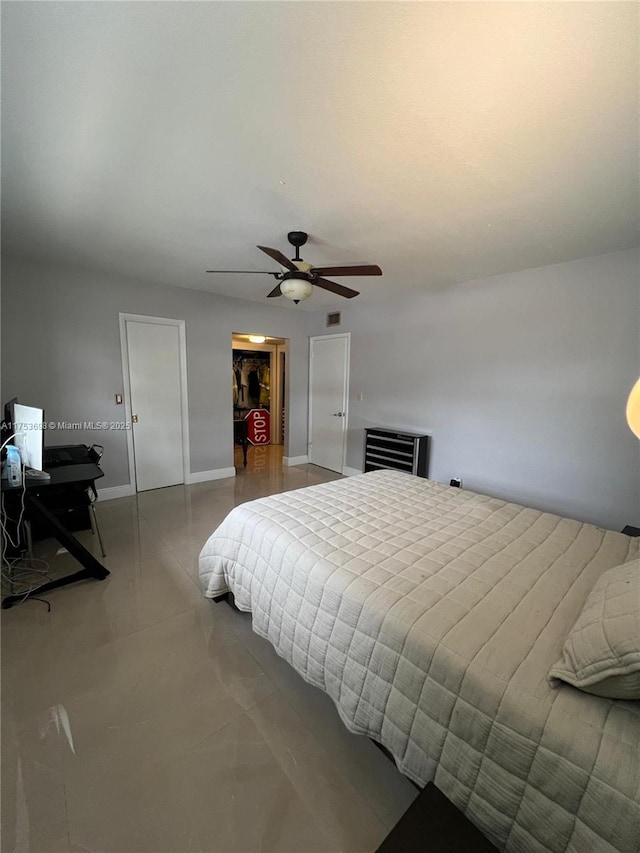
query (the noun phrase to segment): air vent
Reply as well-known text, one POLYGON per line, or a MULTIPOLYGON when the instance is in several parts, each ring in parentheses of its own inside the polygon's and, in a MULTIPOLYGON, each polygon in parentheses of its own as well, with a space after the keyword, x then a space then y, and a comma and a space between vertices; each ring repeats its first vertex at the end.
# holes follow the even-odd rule
POLYGON ((341 316, 340 312, 327 313, 326 327, 330 327, 335 326, 339 326, 341 321, 341 316))

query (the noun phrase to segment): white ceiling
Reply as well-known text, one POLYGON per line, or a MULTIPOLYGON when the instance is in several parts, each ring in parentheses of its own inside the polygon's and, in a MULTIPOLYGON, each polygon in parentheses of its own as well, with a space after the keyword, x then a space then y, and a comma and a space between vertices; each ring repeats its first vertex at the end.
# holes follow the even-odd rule
MULTIPOLYGON (((2 126, 4 251, 146 280, 263 301, 275 282, 267 276, 205 275, 205 268, 278 269, 255 244, 287 250, 286 231, 300 228, 311 235, 302 257, 314 264, 369 262, 382 265, 384 278, 339 278, 340 282, 361 291, 361 301, 607 252, 638 243, 638 5, 634 3, 282 2, 2 2, 2 126)), ((322 308, 342 301, 317 291, 301 308, 322 308)), ((292 308, 286 299, 268 301, 292 308)))

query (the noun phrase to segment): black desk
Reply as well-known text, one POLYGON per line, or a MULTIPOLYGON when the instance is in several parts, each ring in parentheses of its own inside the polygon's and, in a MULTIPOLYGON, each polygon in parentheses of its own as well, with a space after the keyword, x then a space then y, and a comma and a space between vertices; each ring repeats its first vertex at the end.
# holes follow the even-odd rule
POLYGON ((73 464, 50 468, 47 472, 51 475, 49 480, 45 480, 27 477, 26 482, 28 491, 33 491, 39 489, 46 489, 52 486, 61 485, 73 485, 85 483, 90 486, 97 480, 104 476, 104 474, 100 467, 95 463, 84 463, 82 464, 73 464))
MULTIPOLYGON (((95 488, 95 481, 104 475, 99 466, 93 463, 58 466, 49 470, 50 480, 26 478, 25 505, 25 517, 36 519, 47 527, 53 537, 82 565, 83 569, 71 575, 48 582, 32 590, 28 594, 6 596, 2 602, 2 608, 6 609, 32 595, 40 594, 85 579, 96 579, 101 580, 107 577, 110 573, 72 534, 45 505, 47 492, 63 486, 95 488)), ((20 503, 23 485, 11 486, 6 480, 2 480, 2 493, 16 516, 15 509, 20 503)))

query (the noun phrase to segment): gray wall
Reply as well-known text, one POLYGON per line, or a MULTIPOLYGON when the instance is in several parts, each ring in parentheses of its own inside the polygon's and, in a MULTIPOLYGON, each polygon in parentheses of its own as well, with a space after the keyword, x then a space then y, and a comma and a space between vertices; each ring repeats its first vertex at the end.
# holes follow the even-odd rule
MULTIPOLYGON (((191 463, 192 473, 233 466, 233 442, 231 378, 231 338, 233 332, 256 332, 290 339, 288 435, 285 456, 306 455, 307 427, 308 347, 304 317, 298 312, 180 288, 152 286, 131 280, 115 280, 81 270, 53 268, 4 257, 2 289, 2 401, 17 395, 25 404, 44 406, 47 421, 124 421, 124 406, 115 406, 114 395, 123 391, 119 325, 119 312, 183 319, 186 323, 191 463)), ((95 443, 105 444, 103 488, 129 483, 125 433, 76 431, 47 433, 46 444, 95 443)))
MULTIPOLYGON (((342 324, 339 330, 352 332, 348 466, 361 468, 363 426, 382 425, 424 431, 432 435, 430 478, 444 482, 460 474, 466 487, 617 529, 628 523, 640 524, 640 445, 625 425, 624 404, 627 393, 640 372, 640 258, 637 251, 626 251, 497 277, 383 303, 341 302, 342 324)), ((4 258, 3 266, 2 401, 16 394, 25 402, 45 406, 48 421, 122 420, 124 408, 114 405, 113 394, 122 391, 118 312, 125 312, 185 319, 187 334, 192 472, 222 468, 233 465, 229 373, 232 331, 256 331, 291 339, 289 434, 287 456, 306 454, 308 354, 307 334, 326 334, 325 313, 308 314, 177 288, 150 286, 134 281, 116 281, 78 270, 52 268, 4 258)), ((47 435, 48 443, 99 441, 106 446, 104 487, 128 483, 126 441, 123 433, 72 433, 47 435)))
POLYGON ((351 331, 351 368, 347 465, 361 470, 363 427, 379 425, 424 431, 432 436, 429 478, 444 482, 459 474, 468 488, 616 529, 628 524, 640 525, 640 444, 627 427, 624 412, 626 397, 640 371, 640 259, 636 249, 470 282, 427 295, 423 294, 383 303, 341 302, 342 323, 339 329, 326 330, 324 312, 310 315, 309 334, 351 331))

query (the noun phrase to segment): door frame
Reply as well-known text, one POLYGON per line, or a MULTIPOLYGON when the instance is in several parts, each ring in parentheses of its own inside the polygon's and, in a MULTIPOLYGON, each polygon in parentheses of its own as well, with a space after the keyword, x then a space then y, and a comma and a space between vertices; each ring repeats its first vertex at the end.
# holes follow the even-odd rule
POLYGON ((341 338, 346 339, 346 358, 344 380, 344 399, 343 403, 344 419, 343 442, 341 466, 340 474, 344 474, 346 466, 348 424, 349 410, 350 351, 350 332, 344 332, 325 335, 309 336, 309 342, 308 405, 308 425, 307 458, 313 464, 311 458, 312 417, 313 409, 312 374, 313 342, 321 340, 341 338))
MULTIPOLYGON (((284 343, 266 343, 259 344, 241 340, 237 336, 247 334, 235 332, 232 336, 232 357, 235 350, 262 352, 270 352, 270 393, 271 401, 279 399, 281 395, 285 397, 285 413, 287 409, 286 395, 282 395, 282 383, 280 354, 284 352, 286 357, 288 353, 288 345, 289 339, 280 338, 284 343)), ((278 405, 274 406, 272 401, 270 408, 270 444, 285 447, 285 440, 280 441, 282 421, 282 414, 278 405)))
POLYGON ((133 436, 131 425, 132 409, 128 345, 126 327, 127 321, 161 325, 170 325, 178 328, 179 340, 179 364, 181 407, 183 478, 184 484, 188 484, 190 480, 190 455, 188 403, 186 338, 186 325, 184 320, 133 314, 119 312, 119 319, 122 365, 123 379, 123 391, 125 422, 131 426, 126 431, 130 484, 133 494, 137 493, 137 483, 135 467, 135 454, 133 436))

